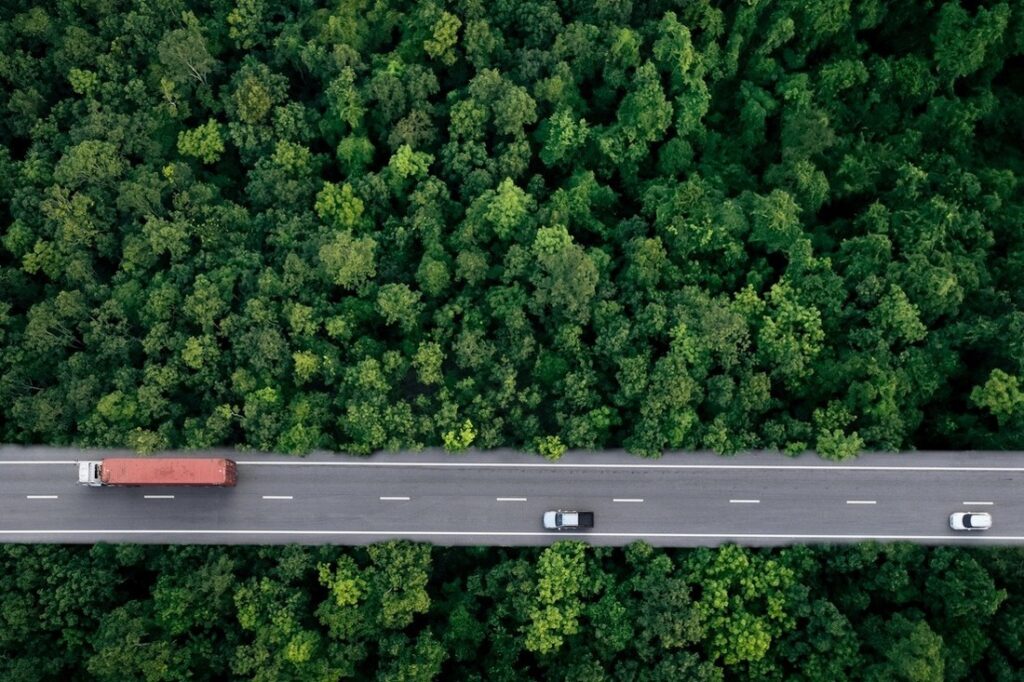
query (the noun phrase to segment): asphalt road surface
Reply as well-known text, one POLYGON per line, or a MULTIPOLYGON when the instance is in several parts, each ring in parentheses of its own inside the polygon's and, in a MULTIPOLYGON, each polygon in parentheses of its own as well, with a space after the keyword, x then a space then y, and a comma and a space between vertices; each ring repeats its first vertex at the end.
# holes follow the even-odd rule
POLYGON ((752 453, 723 458, 709 453, 673 453, 656 460, 641 459, 621 452, 570 453, 556 463, 509 450, 454 455, 438 451, 376 455, 368 459, 321 453, 303 458, 226 451, 204 452, 193 456, 228 456, 239 462, 236 488, 88 487, 77 485, 77 460, 129 455, 118 451, 0 446, 0 543, 88 543, 101 542, 255 544, 360 544, 400 538, 446 545, 543 545, 567 537, 601 545, 622 545, 641 539, 658 546, 775 545, 873 540, 926 543, 1024 544, 1024 456, 1020 453, 972 452, 920 452, 896 454, 865 454, 853 462, 829 463, 810 455, 792 459, 775 453, 752 453), (582 532, 551 532, 541 528, 542 512, 552 509, 591 511, 596 514, 595 528, 582 532), (991 512, 994 528, 985 532, 953 532, 948 525, 949 513, 969 510, 991 512))

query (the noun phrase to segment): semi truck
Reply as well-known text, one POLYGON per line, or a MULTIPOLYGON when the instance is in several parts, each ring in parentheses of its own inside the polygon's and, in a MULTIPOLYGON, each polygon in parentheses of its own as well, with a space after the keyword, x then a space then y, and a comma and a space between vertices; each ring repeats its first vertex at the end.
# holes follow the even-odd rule
POLYGON ((594 527, 594 513, 590 512, 566 511, 562 510, 546 511, 543 516, 543 525, 545 529, 554 530, 571 530, 589 528, 594 527))
POLYGON ((105 458, 101 460, 79 461, 79 483, 88 486, 199 486, 234 487, 237 480, 237 467, 233 460, 221 458, 105 458))

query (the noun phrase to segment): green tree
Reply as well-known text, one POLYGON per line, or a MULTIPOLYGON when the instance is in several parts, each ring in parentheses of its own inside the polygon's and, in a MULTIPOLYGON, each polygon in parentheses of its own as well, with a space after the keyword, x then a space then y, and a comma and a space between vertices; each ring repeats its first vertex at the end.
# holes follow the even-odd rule
POLYGON ((206 164, 216 163, 225 150, 224 142, 220 132, 220 126, 212 117, 207 123, 190 130, 179 132, 178 141, 178 151, 183 155, 194 157, 206 164))
POLYGON ((942 638, 933 632, 925 620, 913 619, 897 613, 890 619, 883 621, 877 618, 873 623, 872 633, 868 639, 883 661, 866 667, 864 677, 869 680, 899 679, 914 682, 940 681, 944 679, 944 668, 942 654, 942 638))
POLYGON ((357 227, 364 212, 364 202, 357 197, 348 183, 339 185, 327 181, 317 195, 315 207, 317 213, 321 219, 332 227, 339 230, 352 229, 357 227))
POLYGON ((935 49, 935 60, 939 73, 951 81, 973 73, 982 67, 987 52, 1001 40, 1008 25, 1010 9, 1006 3, 995 4, 991 9, 980 7, 972 18, 958 1, 945 3, 939 11, 938 26, 933 38, 935 49))
POLYGON ((390 283, 380 287, 377 298, 377 309, 389 325, 397 323, 405 331, 410 331, 415 328, 417 320, 421 307, 419 292, 414 291, 405 284, 390 283))
POLYGON ((370 237, 354 238, 350 231, 342 231, 334 235, 332 239, 320 247, 318 255, 321 264, 325 269, 329 281, 344 288, 357 289, 376 275, 375 251, 378 243, 370 237))
POLYGON ((583 590, 584 545, 573 542, 564 542, 552 546, 541 553, 537 562, 537 580, 533 599, 535 604, 530 611, 530 622, 525 631, 525 645, 528 650, 544 655, 558 651, 563 645, 564 638, 577 633, 579 629, 579 618, 584 608, 578 594, 583 590))
POLYGON ((168 32, 157 45, 157 53, 160 63, 166 71, 168 78, 177 85, 193 81, 206 86, 208 77, 217 64, 216 60, 210 55, 199 20, 193 12, 186 11, 181 14, 181 21, 184 26, 168 32))
POLYGON ((432 36, 423 42, 423 47, 428 56, 439 61, 446 66, 452 66, 456 60, 454 49, 458 39, 457 33, 462 24, 459 18, 447 12, 442 12, 432 28, 432 36))
POLYGON ((584 322, 589 319, 591 303, 596 293, 597 284, 600 276, 593 259, 582 247, 575 243, 564 226, 557 225, 552 227, 543 227, 538 230, 532 246, 533 255, 537 259, 538 267, 531 279, 534 286, 533 306, 538 310, 550 310, 554 317, 576 322, 584 322))
POLYGON ((1024 415, 1024 394, 1021 390, 1019 381, 1017 377, 997 368, 991 371, 985 384, 974 388, 970 395, 971 401, 976 405, 985 409, 998 419, 999 425, 1008 425, 1018 423, 1024 415))
POLYGON ((308 597, 303 591, 268 577, 264 577, 239 586, 235 595, 238 622, 243 630, 250 633, 249 639, 236 648, 232 669, 233 674, 250 676, 254 680, 286 679, 291 680, 310 679, 325 680, 338 676, 338 670, 331 665, 329 653, 323 635, 308 623, 308 597))

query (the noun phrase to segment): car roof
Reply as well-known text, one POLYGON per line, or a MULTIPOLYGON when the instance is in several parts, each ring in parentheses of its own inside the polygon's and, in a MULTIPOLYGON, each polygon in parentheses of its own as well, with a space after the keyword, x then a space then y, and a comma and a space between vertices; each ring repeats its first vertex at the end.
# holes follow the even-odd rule
POLYGON ((989 513, 985 512, 970 512, 965 515, 964 524, 972 528, 981 528, 990 526, 991 522, 991 517, 989 513))

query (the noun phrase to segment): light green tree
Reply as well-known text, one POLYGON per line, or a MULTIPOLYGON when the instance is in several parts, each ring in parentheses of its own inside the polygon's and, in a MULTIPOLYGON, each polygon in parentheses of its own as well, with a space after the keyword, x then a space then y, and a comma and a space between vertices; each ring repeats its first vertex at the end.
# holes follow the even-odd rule
POLYGON ((179 132, 177 147, 180 154, 196 158, 206 164, 213 164, 217 162, 224 151, 224 141, 221 135, 220 126, 215 119, 211 118, 204 124, 193 129, 179 132))

